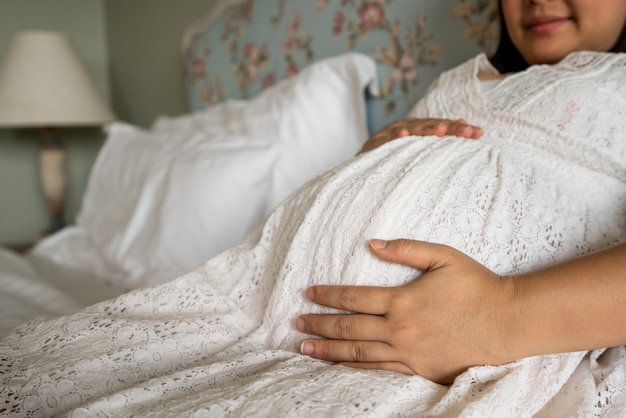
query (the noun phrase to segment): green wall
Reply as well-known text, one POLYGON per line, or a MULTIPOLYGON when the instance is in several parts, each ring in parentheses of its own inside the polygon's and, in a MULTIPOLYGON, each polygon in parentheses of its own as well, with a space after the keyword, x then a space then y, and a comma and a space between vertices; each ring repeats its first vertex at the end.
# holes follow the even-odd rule
POLYGON ((177 115, 186 111, 180 50, 182 36, 187 25, 205 16, 218 0, 106 0, 106 9, 107 31, 111 69, 111 86, 113 94, 113 105, 117 113, 122 119, 144 127, 150 126, 157 115, 177 115))
MULTIPOLYGON (((71 37, 85 62, 119 119, 144 127, 149 126, 157 115, 174 115, 186 112, 180 56, 180 43, 184 29, 187 24, 205 15, 218 0, 0 0, 0 56, 3 56, 11 37, 16 31, 28 29, 46 29, 63 31, 71 37)), ((38 132, 4 129, 0 129, 0 244, 15 244, 32 242, 49 224, 44 202, 40 189, 37 156, 38 132)), ((91 167, 105 137, 98 128, 80 128, 61 131, 66 151, 66 221, 72 223, 78 212, 91 167)))

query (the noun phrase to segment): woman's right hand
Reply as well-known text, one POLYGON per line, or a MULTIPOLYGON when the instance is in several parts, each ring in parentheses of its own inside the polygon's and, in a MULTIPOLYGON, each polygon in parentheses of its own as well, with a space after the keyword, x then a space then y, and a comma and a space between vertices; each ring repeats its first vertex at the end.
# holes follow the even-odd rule
POLYGON ((384 144, 393 140, 411 135, 422 136, 430 136, 432 135, 442 137, 448 135, 461 137, 469 139, 477 139, 481 137, 483 132, 481 128, 468 124, 465 119, 452 120, 448 119, 424 119, 411 118, 397 121, 396 121, 384 127, 367 140, 360 152, 361 153, 370 151, 384 144))

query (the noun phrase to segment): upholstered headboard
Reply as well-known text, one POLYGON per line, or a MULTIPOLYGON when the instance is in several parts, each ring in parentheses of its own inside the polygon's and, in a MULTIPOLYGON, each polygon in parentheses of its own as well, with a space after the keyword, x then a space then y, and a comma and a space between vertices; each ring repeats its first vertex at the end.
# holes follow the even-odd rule
POLYGON ((482 51, 491 53, 497 38, 497 0, 224 0, 219 2, 208 16, 190 26, 185 35, 183 45, 188 106, 193 112, 228 98, 249 98, 282 79, 295 74, 311 62, 348 51, 362 52, 374 57, 378 64, 381 96, 369 101, 368 112, 369 128, 372 132, 392 121, 403 117, 439 73, 460 63, 482 51))

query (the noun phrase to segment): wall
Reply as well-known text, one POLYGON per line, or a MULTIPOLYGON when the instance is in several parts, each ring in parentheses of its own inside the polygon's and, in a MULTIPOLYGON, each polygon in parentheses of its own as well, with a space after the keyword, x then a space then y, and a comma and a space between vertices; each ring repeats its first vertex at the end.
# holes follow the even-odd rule
MULTIPOLYGON (((185 27, 191 22, 205 15, 218 0, 0 0, 0 56, 2 56, 14 32, 24 29, 47 29, 64 31, 73 39, 80 53, 105 96, 111 98, 112 106, 119 119, 144 127, 149 126, 157 115, 174 115, 186 112, 181 61, 179 57, 180 43, 185 27)), ((37 132, 0 129, 0 244, 13 244, 33 241, 48 224, 44 200, 40 190, 37 156, 38 138, 37 132)), ((91 167, 105 137, 97 128, 64 130, 63 135, 67 161, 66 222, 73 222, 78 212, 91 167)))
MULTIPOLYGON (((109 89, 107 66, 108 62, 104 18, 104 0, 22 0, 16 1, 0 0, 0 56, 3 56, 13 34, 18 30, 39 29, 64 31, 73 41, 106 98, 109 89)), ((37 154, 39 136, 37 131, 24 131, 12 129, 0 129, 0 244, 12 244, 33 241, 49 224, 43 196, 40 189, 37 154)), ((72 220, 78 210, 91 166, 97 154, 103 137, 99 128, 75 128, 61 132, 66 151, 67 167, 66 218, 72 220)))
POLYGON ((178 115, 186 111, 181 60, 179 55, 181 41, 184 30, 188 24, 206 15, 217 0, 106 0, 107 33, 111 66, 111 83, 113 95, 113 106, 122 119, 144 127, 149 127, 158 115, 178 115))

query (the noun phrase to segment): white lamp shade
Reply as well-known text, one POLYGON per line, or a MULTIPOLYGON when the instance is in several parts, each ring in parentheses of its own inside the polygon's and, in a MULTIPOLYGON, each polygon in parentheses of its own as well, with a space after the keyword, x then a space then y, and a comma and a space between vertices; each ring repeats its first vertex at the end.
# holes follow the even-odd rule
POLYGON ((115 120, 114 115, 102 98, 95 83, 87 71, 70 40, 62 33, 43 31, 27 31, 16 34, 10 44, 0 68, 0 127, 51 127, 97 125, 115 120))

